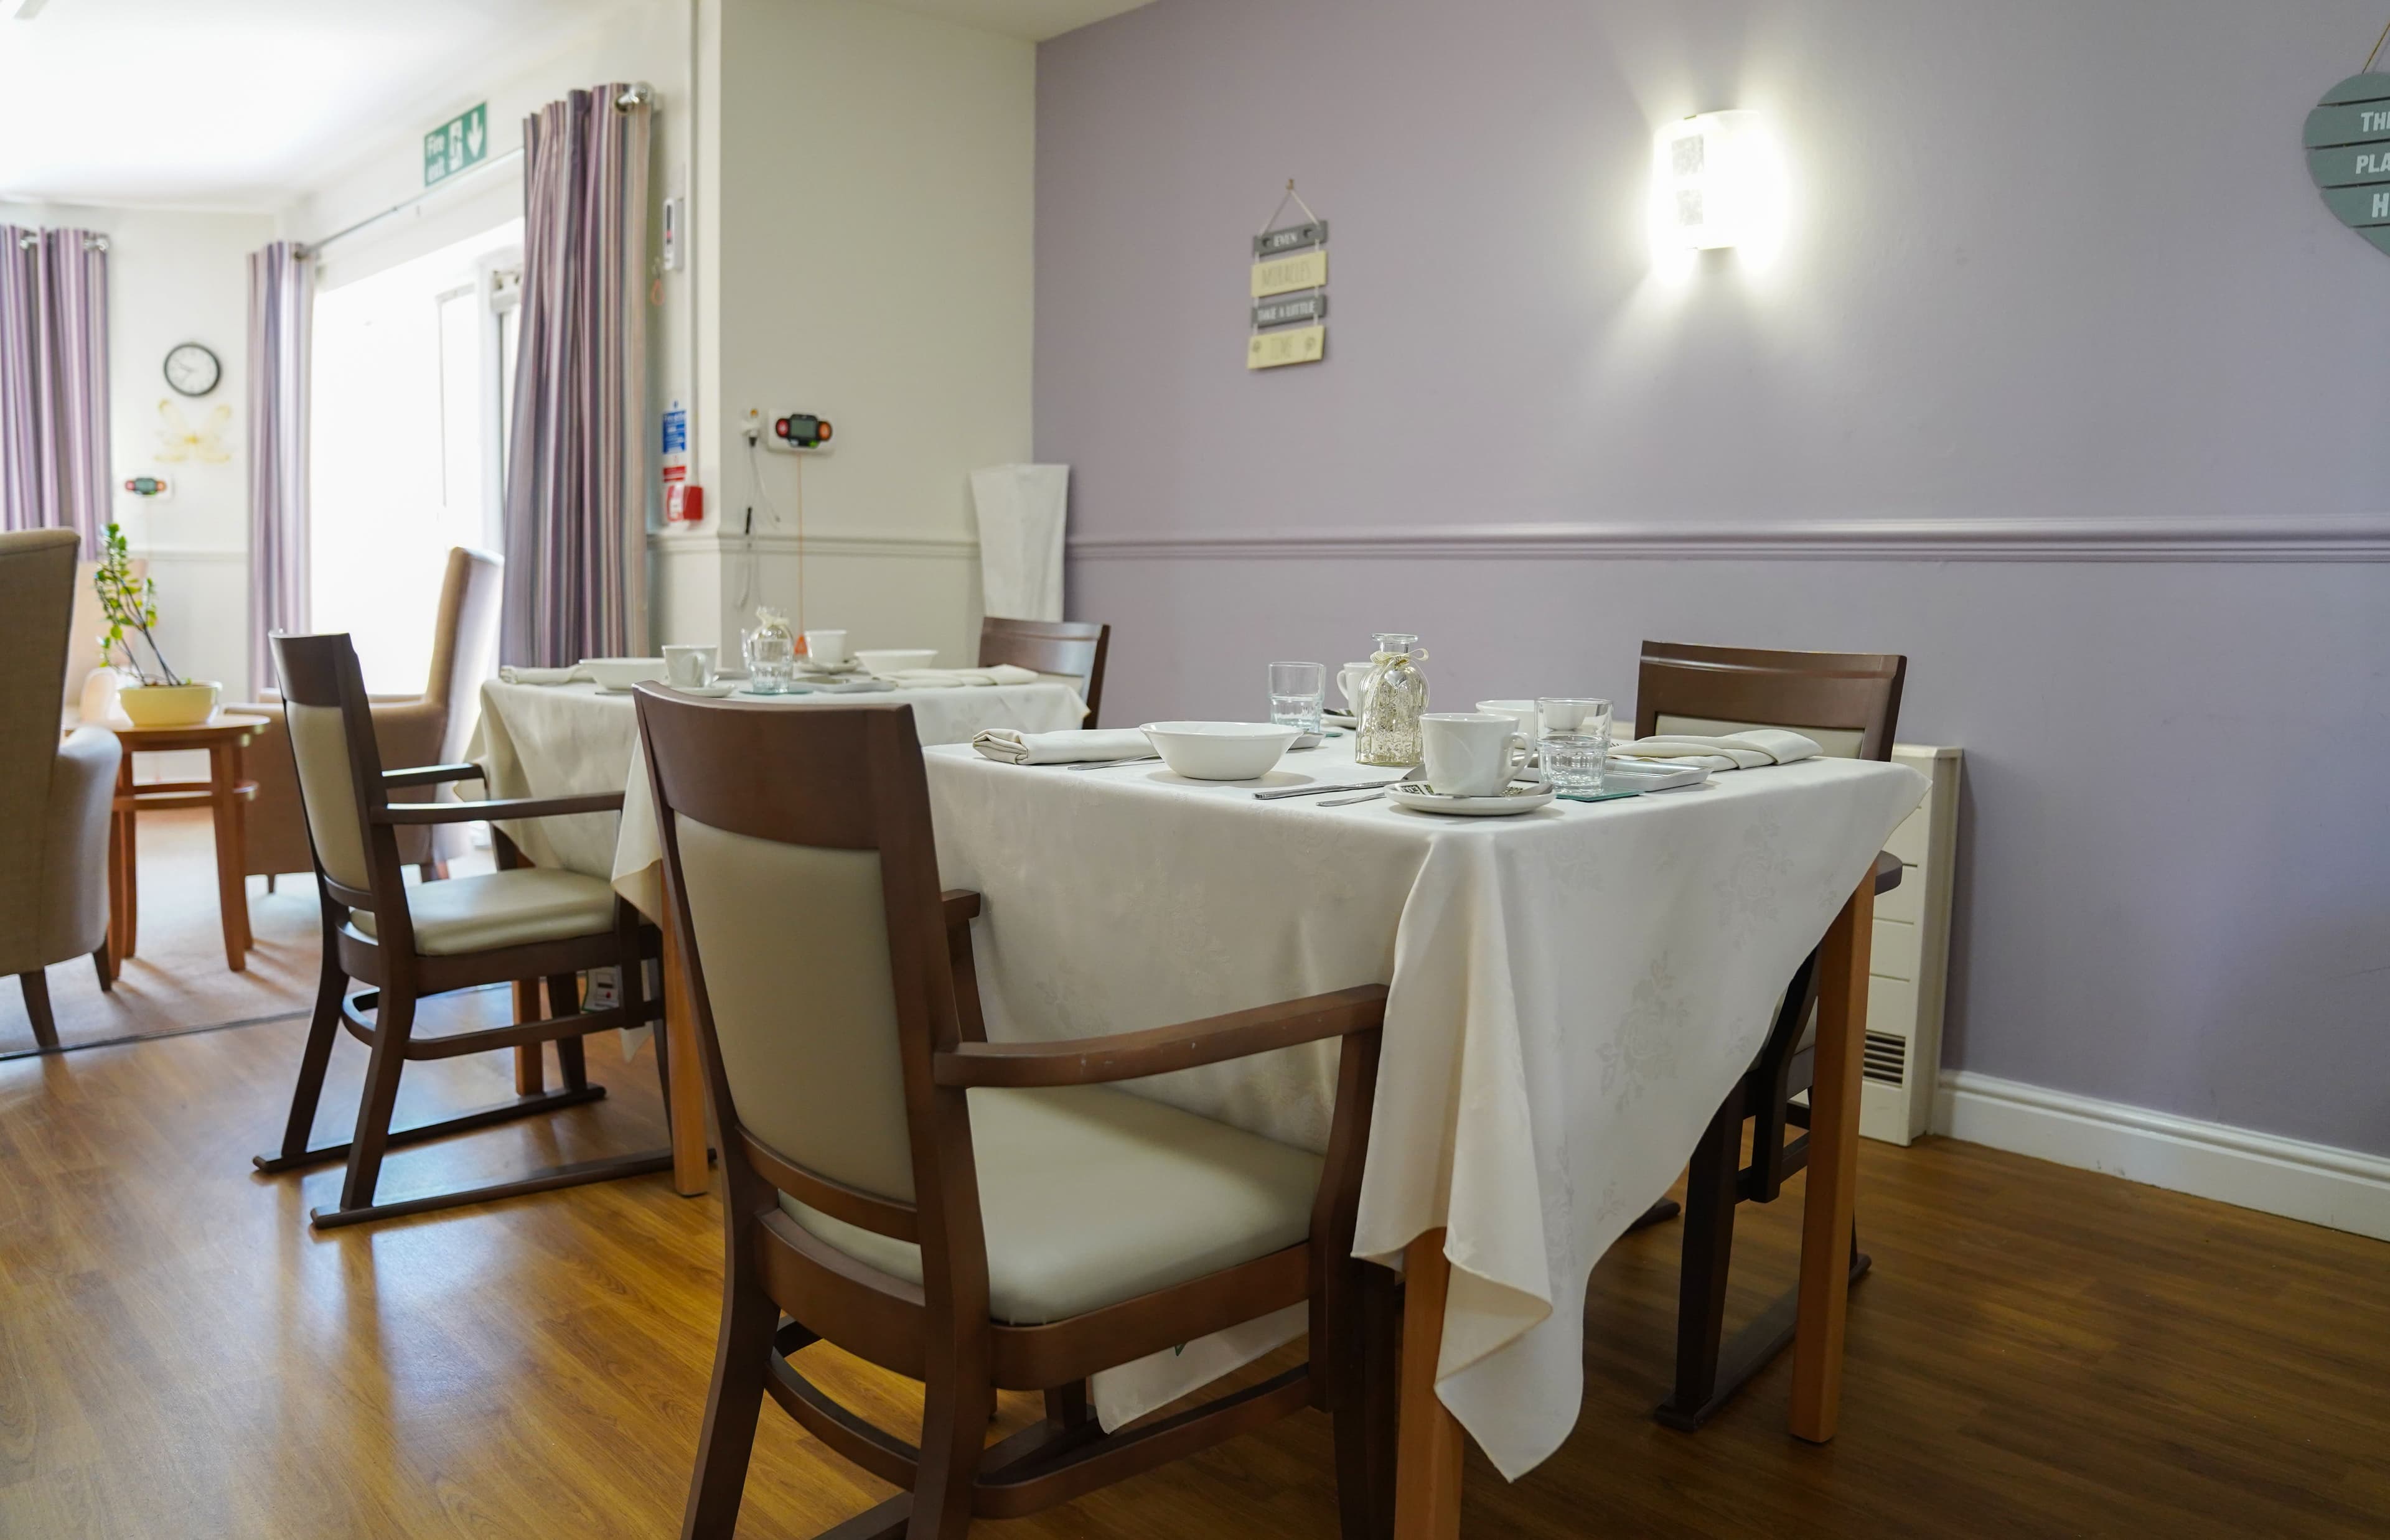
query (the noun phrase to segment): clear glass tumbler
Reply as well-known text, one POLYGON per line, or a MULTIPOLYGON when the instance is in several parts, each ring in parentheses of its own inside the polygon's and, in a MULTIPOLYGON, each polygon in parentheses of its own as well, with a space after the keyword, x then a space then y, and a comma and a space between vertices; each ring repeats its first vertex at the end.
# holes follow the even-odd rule
POLYGON ((1608 699, 1541 697, 1536 701, 1541 764, 1545 776, 1563 794, 1600 793, 1603 789, 1605 762, 1612 736, 1613 706, 1608 699))
POLYGON ((775 694, 789 691, 796 673, 794 639, 784 622, 767 619, 764 623, 742 634, 742 653, 749 671, 751 694, 775 694))
POLYGON ((1325 664, 1317 662, 1274 662, 1268 665, 1268 687, 1270 699, 1270 719, 1273 724, 1295 726, 1309 734, 1321 732, 1326 680, 1325 664))

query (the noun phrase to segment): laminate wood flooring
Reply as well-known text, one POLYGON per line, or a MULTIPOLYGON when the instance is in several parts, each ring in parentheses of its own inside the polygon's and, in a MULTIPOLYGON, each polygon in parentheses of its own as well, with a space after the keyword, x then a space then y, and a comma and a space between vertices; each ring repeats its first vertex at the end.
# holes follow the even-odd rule
MULTIPOLYGON (((338 1170, 264 1179, 248 1163, 277 1133, 302 1025, 275 1022, 0 1063, 0 1534, 10 1537, 666 1536, 676 1534, 715 1339, 720 1234, 713 1200, 676 1199, 658 1175, 315 1236, 306 1211, 337 1196, 338 1170)), ((1958 1143, 1907 1149, 1863 1146, 1858 1223, 1877 1265, 1854 1297, 1842 1437, 1814 1449, 1783 1432, 1790 1364, 1780 1362, 1698 1436, 1661 1430, 1646 1415, 1668 1381, 1677 1226, 1625 1239, 1593 1275, 1582 1421, 1558 1456, 1514 1485, 1471 1455, 1463 1533, 1490 1536, 2355 1536, 2390 1535, 2390 1246, 1958 1143)), ((1329 1540, 1337 1531, 1327 1422, 1304 1413, 1255 1436, 1033 1519, 981 1527, 992 1536, 1329 1540)), ((610 1034, 590 1040, 592 1072, 615 1091, 601 1104, 392 1157, 385 1195, 660 1141, 650 1049, 625 1064, 610 1034)), ((887 1495, 765 1405, 741 1534, 805 1537, 887 1495)), ((1790 1281, 1797 1247, 1798 1184, 1780 1203, 1745 1213, 1737 1238, 1736 1319, 1790 1281)), ((411 1066, 403 1122, 508 1095, 506 1055, 411 1066)), ((919 1415, 911 1385, 817 1346, 807 1372, 893 1427, 919 1415)), ((364 1050, 342 1039, 318 1136, 352 1117, 364 1050)), ((999 1432, 1036 1415, 1030 1398, 1005 1396, 999 1432)))

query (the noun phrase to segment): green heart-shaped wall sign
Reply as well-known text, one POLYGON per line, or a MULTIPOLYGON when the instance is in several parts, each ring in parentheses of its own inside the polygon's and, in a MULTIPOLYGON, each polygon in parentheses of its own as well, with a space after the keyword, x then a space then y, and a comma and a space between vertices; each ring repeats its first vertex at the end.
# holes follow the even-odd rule
POLYGON ((2304 136, 2308 168, 2327 205, 2336 216, 2380 249, 2390 253, 2390 73, 2367 72, 2353 76, 2334 86, 2307 116, 2304 136))

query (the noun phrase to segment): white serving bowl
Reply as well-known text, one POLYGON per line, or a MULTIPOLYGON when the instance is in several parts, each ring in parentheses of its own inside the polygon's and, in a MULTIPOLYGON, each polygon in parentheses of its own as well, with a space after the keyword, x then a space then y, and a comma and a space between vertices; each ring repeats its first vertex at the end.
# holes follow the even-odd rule
POLYGON ((1235 781, 1259 778, 1274 768, 1301 733, 1298 727, 1269 724, 1210 721, 1178 721, 1145 724, 1140 728, 1172 772, 1191 779, 1235 781))
POLYGON ((606 689, 626 690, 642 682, 665 682, 668 678, 668 669, 664 659, 658 658, 584 658, 577 665, 586 672, 594 682, 606 689))
POLYGON ((852 656, 867 671, 876 674, 886 674, 906 670, 934 667, 937 652, 935 648, 912 648, 908 649, 856 649, 852 656))

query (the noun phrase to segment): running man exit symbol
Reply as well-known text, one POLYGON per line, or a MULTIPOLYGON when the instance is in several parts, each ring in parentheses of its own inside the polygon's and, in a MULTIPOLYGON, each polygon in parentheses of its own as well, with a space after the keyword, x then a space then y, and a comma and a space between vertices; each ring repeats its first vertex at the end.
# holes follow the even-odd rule
POLYGON ((485 160, 487 151, 487 103, 480 104, 426 134, 423 142, 423 181, 428 186, 485 160))

